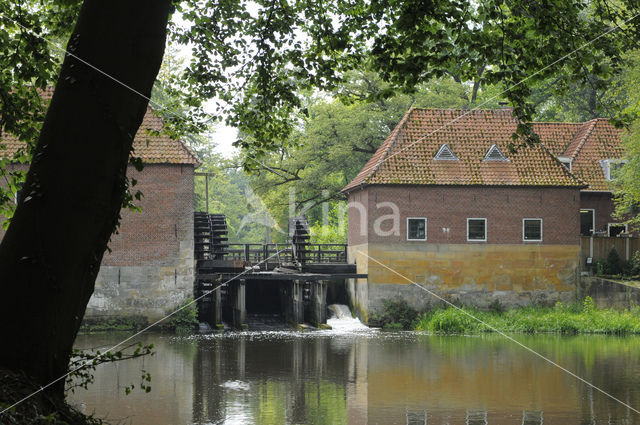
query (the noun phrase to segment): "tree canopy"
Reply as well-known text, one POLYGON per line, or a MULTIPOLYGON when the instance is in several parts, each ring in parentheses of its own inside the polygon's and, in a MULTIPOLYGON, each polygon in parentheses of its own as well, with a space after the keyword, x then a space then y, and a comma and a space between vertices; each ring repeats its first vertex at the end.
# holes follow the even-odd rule
POLYGON ((453 77, 447 76, 416 88, 409 94, 400 93, 389 97, 380 95, 390 87, 373 72, 351 71, 345 78, 345 82, 337 85, 330 96, 308 95, 304 102, 305 114, 299 117, 300 123, 293 131, 286 142, 260 160, 249 159, 250 180, 255 191, 262 197, 281 226, 286 226, 290 199, 295 203, 295 214, 304 213, 311 224, 321 225, 322 210, 317 206, 327 201, 332 202, 330 209, 339 217, 337 201, 343 199, 340 190, 353 179, 393 129, 410 107, 457 108, 470 108, 481 103, 485 108, 500 107, 500 87, 483 87, 479 84, 456 82, 453 77))
MULTIPOLYGON (((487 85, 502 85, 506 90, 504 94, 519 118, 529 122, 535 111, 530 99, 531 88, 563 69, 565 76, 559 90, 573 83, 584 83, 595 77, 605 80, 622 66, 621 53, 637 43, 638 3, 632 0, 619 2, 598 1, 592 2, 557 1, 551 4, 526 1, 506 2, 495 0, 481 2, 359 1, 352 2, 332 1, 314 3, 302 2, 226 2, 222 8, 218 2, 180 3, 178 9, 191 27, 175 29, 174 38, 181 43, 193 43, 193 58, 185 74, 183 88, 192 91, 197 99, 219 96, 222 110, 229 112, 227 123, 239 128, 245 137, 238 142, 252 157, 261 158, 284 143, 297 122, 295 111, 304 109, 304 89, 315 88, 330 90, 345 78, 348 69, 368 69, 378 72, 390 85, 379 97, 399 88, 411 92, 422 83, 449 75, 461 81, 475 81, 480 75, 487 85)), ((519 132, 528 136, 527 128, 523 126, 519 132)))

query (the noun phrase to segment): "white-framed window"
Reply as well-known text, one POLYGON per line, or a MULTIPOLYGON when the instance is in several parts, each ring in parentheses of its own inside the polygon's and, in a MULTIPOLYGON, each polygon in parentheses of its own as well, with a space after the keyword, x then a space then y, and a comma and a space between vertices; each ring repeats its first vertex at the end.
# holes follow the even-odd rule
POLYGON ((523 241, 528 242, 538 242, 542 241, 543 229, 543 220, 540 218, 523 218, 523 241))
POLYGON ((414 240, 425 241, 427 238, 427 219, 423 217, 407 217, 407 240, 414 240))
POLYGON ((583 236, 591 236, 595 228, 595 209, 580 209, 580 234, 583 236))
POLYGON ((627 161, 623 159, 607 159, 599 161, 603 171, 606 180, 611 181, 617 178, 618 174, 624 165, 627 161))
POLYGON ((487 233, 486 228, 487 218, 467 218, 467 241, 476 241, 481 242, 487 240, 487 233))
POLYGON ((572 158, 568 157, 564 157, 561 156, 557 158, 570 172, 572 169, 572 158))
POLYGON ((623 223, 608 223, 607 229, 607 233, 609 237, 615 237, 622 233, 627 233, 628 229, 627 225, 623 223))

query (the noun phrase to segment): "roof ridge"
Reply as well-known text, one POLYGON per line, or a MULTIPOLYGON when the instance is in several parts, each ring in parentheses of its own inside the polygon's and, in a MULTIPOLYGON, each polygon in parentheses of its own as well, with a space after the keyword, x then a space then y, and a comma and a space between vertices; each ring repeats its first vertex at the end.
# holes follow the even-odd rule
POLYGON ((584 135, 576 147, 573 154, 569 155, 570 158, 575 158, 581 150, 584 145, 586 141, 593 131, 594 128, 597 121, 597 119, 592 119, 582 124, 587 124, 590 126, 589 127, 584 135))
MULTIPOLYGON (((193 153, 186 143, 180 138, 176 137, 176 138, 169 136, 173 140, 179 143, 179 144, 195 162, 194 167, 195 168, 199 167, 202 163, 195 153, 193 153)), ((156 118, 159 119, 162 125, 162 129, 160 132, 164 131, 166 123, 164 119, 157 111, 149 101, 147 107, 156 118)))
POLYGON ((502 107, 498 108, 474 108, 470 109, 460 108, 446 108, 424 107, 415 107, 411 106, 410 110, 428 111, 446 111, 461 112, 464 114, 475 112, 488 112, 486 111, 493 112, 497 111, 504 112, 511 112, 513 108, 506 108, 502 107))
MULTIPOLYGON (((564 125, 568 124, 573 125, 579 125, 577 126, 583 125, 589 121, 580 122, 560 121, 532 121, 527 123, 530 123, 528 124, 541 125, 564 125)), ((599 118, 597 119, 608 120, 608 118, 599 118)))

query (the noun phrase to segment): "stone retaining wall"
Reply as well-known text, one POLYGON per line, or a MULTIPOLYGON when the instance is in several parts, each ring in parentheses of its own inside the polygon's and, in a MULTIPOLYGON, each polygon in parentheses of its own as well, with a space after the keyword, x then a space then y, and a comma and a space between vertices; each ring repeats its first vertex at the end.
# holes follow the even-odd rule
POLYGON ((615 281, 593 276, 581 276, 577 291, 578 299, 581 300, 588 296, 593 299, 597 307, 602 308, 608 308, 623 309, 632 307, 640 304, 640 288, 615 281))

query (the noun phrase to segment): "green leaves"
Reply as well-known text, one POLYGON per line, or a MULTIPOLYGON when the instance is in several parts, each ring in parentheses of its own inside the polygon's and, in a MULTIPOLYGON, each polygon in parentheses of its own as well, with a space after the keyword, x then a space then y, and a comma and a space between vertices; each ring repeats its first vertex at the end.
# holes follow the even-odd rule
MULTIPOLYGON (((183 87, 200 99, 216 97, 220 100, 219 113, 226 115, 227 124, 238 127, 245 136, 237 144, 258 158, 282 145, 300 123, 292 116, 304 109, 304 89, 332 90, 341 83, 349 70, 367 68, 377 71, 392 87, 412 90, 415 86, 451 74, 459 81, 472 81, 481 75, 486 84, 509 87, 506 96, 520 120, 531 121, 535 110, 529 100, 532 86, 561 71, 565 72, 567 82, 584 83, 588 74, 606 78, 619 69, 620 53, 632 44, 633 40, 608 31, 612 22, 620 22, 638 12, 638 6, 629 0, 623 8, 615 7, 602 0, 588 3, 559 0, 543 5, 525 0, 510 2, 491 0, 479 4, 463 1, 438 2, 417 0, 403 1, 309 1, 258 2, 252 7, 240 0, 222 2, 181 2, 178 7, 188 25, 183 28, 175 28, 174 39, 183 44, 192 43, 193 58, 186 70, 183 87), (549 66, 563 57, 562 64, 549 66)), ((631 33, 638 23, 633 21, 620 30, 631 33)))
MULTIPOLYGON (((77 388, 88 389, 88 386, 95 381, 93 373, 98 365, 129 360, 155 354, 153 344, 144 344, 138 341, 115 352, 109 351, 103 353, 99 350, 84 350, 74 349, 71 358, 69 365, 69 370, 71 371, 66 380, 65 391, 74 393, 77 388)), ((147 393, 151 390, 150 384, 151 376, 146 370, 142 369, 141 372, 140 388, 147 393)), ((124 388, 127 395, 136 387, 132 384, 124 388)))
POLYGON ((60 63, 60 54, 51 43, 55 43, 68 36, 70 30, 69 21, 73 22, 78 11, 78 1, 58 1, 46 0, 37 2, 23 1, 0 3, 0 134, 6 139, 9 135, 26 144, 13 156, 3 153, 3 149, 0 145, 0 179, 3 183, 0 187, 0 216, 7 218, 2 224, 6 230, 16 205, 16 194, 24 180, 24 170, 7 167, 11 163, 23 164, 30 161, 37 141, 47 105, 43 102, 42 91, 56 79, 60 63))

